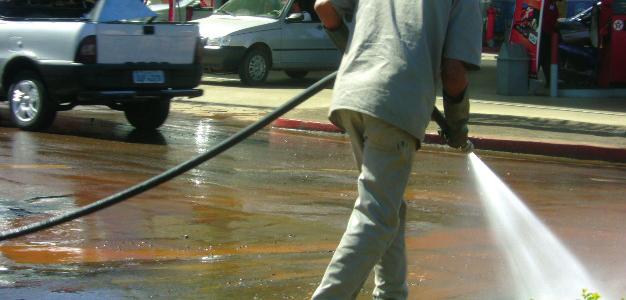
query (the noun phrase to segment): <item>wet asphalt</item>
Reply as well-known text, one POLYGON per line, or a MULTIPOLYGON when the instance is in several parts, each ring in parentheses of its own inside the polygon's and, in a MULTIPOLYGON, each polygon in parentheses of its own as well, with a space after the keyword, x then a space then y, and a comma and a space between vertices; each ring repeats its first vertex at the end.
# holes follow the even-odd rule
MULTIPOLYGON (((0 243, 0 294, 2 299, 146 299, 307 299, 315 289, 342 233, 355 198, 356 172, 347 140, 339 134, 315 134, 267 128, 231 150, 156 189, 105 210, 43 232, 0 243)), ((246 125, 229 115, 176 103, 167 124, 158 132, 148 134, 132 130, 121 113, 94 106, 60 114, 52 128, 44 133, 22 132, 8 125, 6 106, 0 109, 0 231, 29 223, 78 208, 144 180, 205 151, 246 125)), ((407 242, 409 261, 409 283, 411 299, 504 299, 513 297, 504 261, 491 238, 468 166, 467 156, 436 146, 429 146, 418 152, 406 196, 408 207, 407 242)), ((498 174, 583 262, 593 276, 620 294, 626 294, 624 254, 626 202, 626 166, 606 163, 484 152, 477 154, 498 174)), ((360 298, 368 299, 373 283, 370 277, 360 298)), ((251 110, 250 119, 262 115, 251 110)))

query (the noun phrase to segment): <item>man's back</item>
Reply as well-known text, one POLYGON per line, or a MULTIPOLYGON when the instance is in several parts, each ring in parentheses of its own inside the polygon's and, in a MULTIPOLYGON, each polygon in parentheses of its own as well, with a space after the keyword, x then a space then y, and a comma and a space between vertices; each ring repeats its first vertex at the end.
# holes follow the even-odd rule
MULTIPOLYGON (((470 28, 481 27, 481 18, 467 17, 468 13, 478 12, 478 1, 438 0, 386 0, 384 1, 359 1, 354 18, 355 25, 349 46, 339 71, 331 111, 340 108, 350 108, 382 119, 405 130, 421 140, 429 120, 436 94, 435 88, 443 55, 447 53, 446 48, 455 51, 450 55, 474 64, 480 64, 480 44, 472 51, 463 51, 464 46, 472 50, 471 45, 482 42, 475 35, 457 32, 459 23, 470 28), (451 40, 448 33, 450 28, 457 34, 451 40)), ((335 0, 339 7, 353 1, 335 0)))

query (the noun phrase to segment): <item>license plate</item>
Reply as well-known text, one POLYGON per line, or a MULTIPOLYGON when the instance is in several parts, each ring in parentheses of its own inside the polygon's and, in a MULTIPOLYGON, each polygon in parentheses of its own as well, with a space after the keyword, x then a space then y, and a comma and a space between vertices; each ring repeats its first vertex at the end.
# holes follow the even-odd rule
POLYGON ((150 70, 148 71, 133 71, 133 79, 134 83, 143 84, 157 84, 164 83, 164 72, 159 70, 150 70))

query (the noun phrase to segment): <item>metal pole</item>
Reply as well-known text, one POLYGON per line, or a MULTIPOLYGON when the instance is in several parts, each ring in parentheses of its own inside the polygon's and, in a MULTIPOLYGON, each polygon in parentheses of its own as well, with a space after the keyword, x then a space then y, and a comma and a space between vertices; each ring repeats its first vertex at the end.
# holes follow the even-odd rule
POLYGON ((551 39, 551 56, 550 79, 550 97, 558 97, 558 44, 559 40, 558 33, 554 32, 551 39))

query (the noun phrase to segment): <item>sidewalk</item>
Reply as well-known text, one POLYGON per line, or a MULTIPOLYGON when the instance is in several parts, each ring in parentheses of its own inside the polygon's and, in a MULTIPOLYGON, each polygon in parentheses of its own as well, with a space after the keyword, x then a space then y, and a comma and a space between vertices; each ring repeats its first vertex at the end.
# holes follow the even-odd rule
MULTIPOLYGON (((573 158, 619 162, 626 163, 626 99, 611 98, 601 99, 577 98, 551 98, 547 96, 502 96, 496 94, 496 57, 492 54, 483 54, 482 70, 470 74, 471 87, 470 91, 471 101, 470 136, 477 149, 566 157, 573 158)), ((238 108, 257 109, 267 111, 282 104, 313 82, 321 78, 324 74, 311 74, 307 81, 296 87, 282 73, 274 72, 268 86, 260 88, 242 88, 236 76, 223 78, 209 78, 204 86, 205 96, 187 101, 198 101, 226 108, 230 111, 238 108)), ((310 130, 337 131, 328 121, 327 116, 332 90, 325 89, 274 123, 276 127, 310 130)), ((426 143, 438 143, 437 126, 432 121, 427 130, 426 143)), ((438 97, 437 106, 442 109, 441 97, 438 97)))

